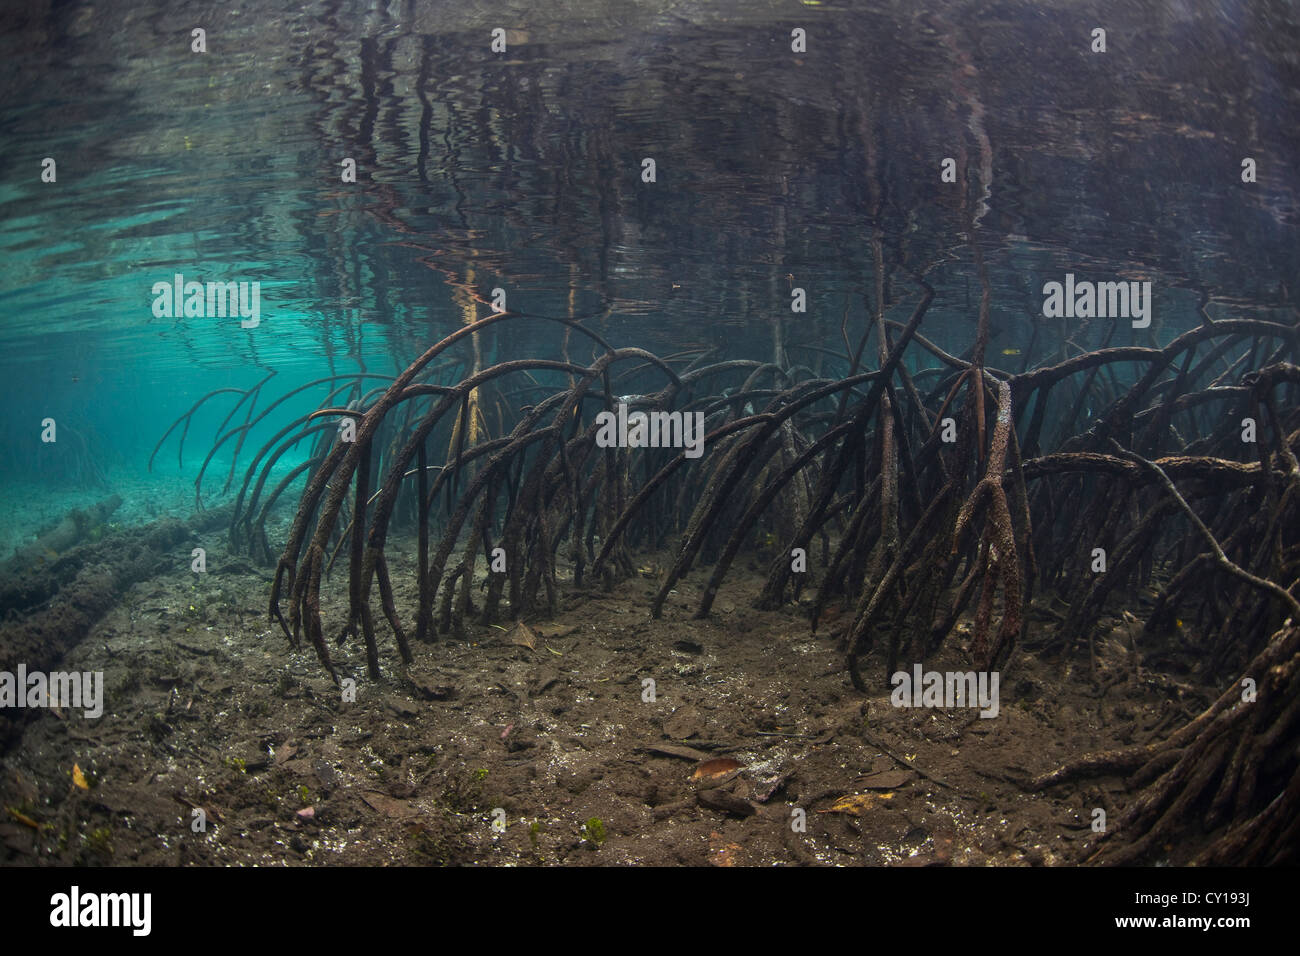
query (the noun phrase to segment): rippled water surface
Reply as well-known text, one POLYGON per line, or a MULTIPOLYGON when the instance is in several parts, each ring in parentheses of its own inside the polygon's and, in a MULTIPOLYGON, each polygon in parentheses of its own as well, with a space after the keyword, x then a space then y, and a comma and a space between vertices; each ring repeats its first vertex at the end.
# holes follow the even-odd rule
MULTIPOLYGON (((668 353, 699 347, 823 368, 865 324, 879 290, 892 318, 910 308, 921 272, 939 289, 925 332, 953 355, 971 347, 979 296, 972 245, 981 247, 992 280, 993 349, 1010 372, 1042 362, 1068 348, 1164 341, 1199 321, 1199 300, 1219 314, 1289 310, 1296 267, 1297 16, 1289 4, 846 4, 768 3, 355 4, 239 4, 198 18, 184 3, 88 3, 6 9, 0 50, 3 180, 0 184, 0 389, 6 409, 4 473, 20 479, 41 418, 68 421, 94 438, 107 465, 138 474, 165 426, 213 387, 248 387, 272 370, 291 384, 325 372, 399 367, 503 288, 513 311, 581 317, 616 341, 668 353), (1095 329, 1081 342, 1070 323, 1042 318, 1042 285, 1066 274, 1153 281, 1155 321, 1149 330, 1095 329), (156 316, 152 288, 180 273, 188 280, 259 282, 262 322, 249 330, 226 318, 156 316), (1094 25, 1107 29, 1107 52, 1090 51, 1094 25), (790 313, 793 289, 806 290, 807 312, 790 313), (193 28, 205 28, 207 53, 192 52, 193 28), (42 182, 44 158, 57 161, 57 183, 42 182), (1255 160, 1258 181, 1242 183, 1243 158, 1255 160), (356 160, 357 182, 340 181, 346 158, 356 160), (952 158, 960 183, 943 182, 943 160, 952 158), (656 161, 656 183, 641 181, 645 158, 656 161), (504 29, 505 53, 490 48, 496 28, 504 29), (805 31, 806 50, 792 51, 794 30, 805 31)), ((558 333, 543 323, 513 333, 549 349, 558 333)))

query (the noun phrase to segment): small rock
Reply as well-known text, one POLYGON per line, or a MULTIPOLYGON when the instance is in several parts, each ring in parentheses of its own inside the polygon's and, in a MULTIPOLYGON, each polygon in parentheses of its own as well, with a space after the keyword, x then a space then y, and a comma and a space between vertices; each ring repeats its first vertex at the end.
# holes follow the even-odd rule
POLYGON ((670 738, 676 740, 683 740, 696 735, 703 729, 704 723, 703 717, 697 709, 688 705, 679 708, 664 722, 663 727, 665 734, 670 738))
POLYGON ((419 707, 414 703, 405 699, 391 695, 385 697, 385 706, 398 717, 416 717, 419 713, 419 707))
POLYGON ((751 803, 723 789, 708 789, 697 792, 697 800, 703 806, 713 809, 746 817, 756 814, 756 809, 751 803))
POLYGON ((320 758, 312 760, 311 766, 314 773, 318 780, 324 787, 329 788, 336 786, 339 781, 339 774, 328 762, 320 758))

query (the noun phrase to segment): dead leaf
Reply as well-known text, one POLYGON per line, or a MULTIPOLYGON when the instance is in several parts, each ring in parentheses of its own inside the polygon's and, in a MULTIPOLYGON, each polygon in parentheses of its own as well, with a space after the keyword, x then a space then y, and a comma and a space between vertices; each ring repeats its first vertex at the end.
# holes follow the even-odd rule
POLYGON ((526 647, 531 650, 536 650, 536 634, 524 622, 519 621, 511 631, 509 635, 510 644, 514 645, 526 647))
POLYGON ((749 802, 724 789, 708 789, 697 792, 697 801, 702 805, 719 811, 732 813, 742 816, 753 816, 756 812, 756 808, 749 802))
POLYGON ((72 781, 75 786, 83 790, 89 790, 89 785, 85 777, 78 764, 74 764, 72 775, 72 781))
POLYGON ((911 781, 915 775, 910 771, 904 770, 896 770, 869 774, 854 781, 854 785, 862 789, 873 790, 893 790, 903 786, 911 781))
POLYGON ((388 816, 399 819, 415 815, 416 811, 405 801, 392 798, 386 794, 376 791, 366 791, 361 794, 362 800, 373 809, 388 816))
POLYGON ((708 760, 708 753, 687 746, 664 743, 645 746, 643 749, 651 753, 691 760, 708 760))
POLYGON ((724 777, 742 768, 742 764, 732 758, 724 757, 707 760, 698 766, 690 778, 695 781, 706 780, 714 780, 724 777))
POLYGON ((839 799, 829 808, 816 811, 820 813, 840 813, 857 816, 872 808, 882 801, 892 800, 893 793, 866 793, 846 796, 839 799))

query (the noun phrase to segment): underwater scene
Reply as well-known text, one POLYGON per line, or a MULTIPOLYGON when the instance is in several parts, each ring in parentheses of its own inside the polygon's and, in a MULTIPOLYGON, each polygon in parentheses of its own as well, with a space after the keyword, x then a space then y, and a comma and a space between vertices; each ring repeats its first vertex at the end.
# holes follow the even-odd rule
POLYGON ((4 867, 441 865, 562 866, 1190 867, 1295 865, 1300 844, 1300 10, 1285 1, 851 0, 313 0, 197 6, 172 0, 11 0, 0 7, 0 857, 4 867))

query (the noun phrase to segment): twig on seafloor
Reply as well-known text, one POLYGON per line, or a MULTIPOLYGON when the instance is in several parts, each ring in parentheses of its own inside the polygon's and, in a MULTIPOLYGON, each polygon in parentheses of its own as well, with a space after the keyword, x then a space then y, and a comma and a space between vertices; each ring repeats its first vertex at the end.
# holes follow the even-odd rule
POLYGON ((869 744, 910 769, 922 777, 944 788, 956 790, 952 785, 934 775, 927 772, 916 766, 914 762, 897 753, 877 740, 864 731, 862 737, 869 744))

